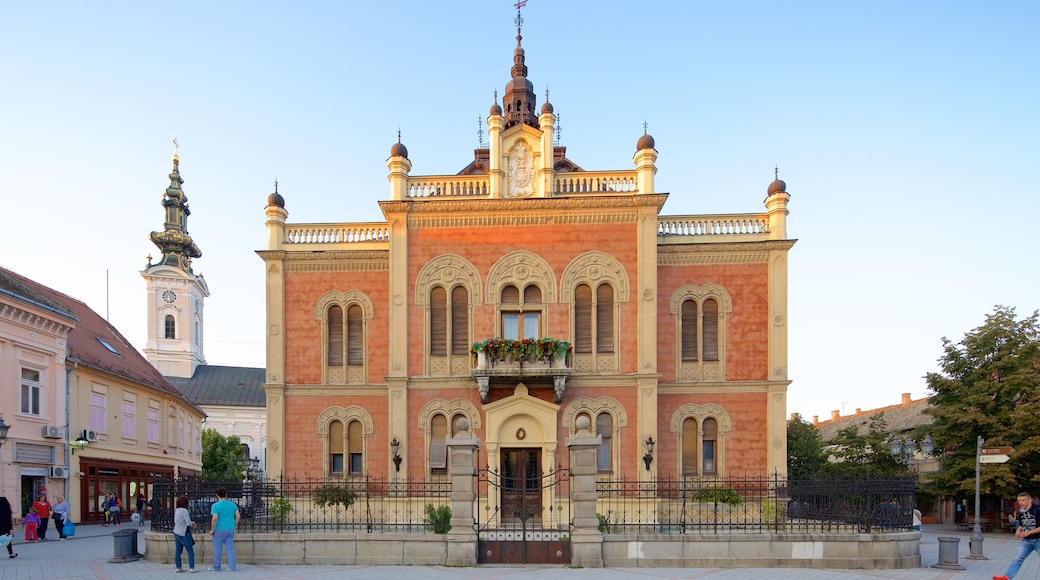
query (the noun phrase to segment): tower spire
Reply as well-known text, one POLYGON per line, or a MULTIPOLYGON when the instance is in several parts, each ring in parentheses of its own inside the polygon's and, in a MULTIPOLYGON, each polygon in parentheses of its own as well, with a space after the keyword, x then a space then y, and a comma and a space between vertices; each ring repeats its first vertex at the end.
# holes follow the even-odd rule
POLYGON ((174 139, 173 169, 169 175, 170 183, 164 193, 162 204, 165 209, 164 231, 160 232, 151 232, 150 238, 163 254, 156 265, 167 265, 175 267, 192 275, 191 259, 201 257, 201 251, 191 238, 186 227, 187 217, 190 213, 186 196, 180 186, 184 183, 179 173, 179 147, 176 139, 174 139))
POLYGON ((522 123, 537 128, 536 99, 532 82, 526 78, 528 71, 526 65, 521 33, 523 21, 521 9, 526 6, 527 0, 520 0, 515 4, 517 15, 514 21, 517 26, 517 45, 514 51, 514 61, 511 70, 512 80, 506 85, 503 100, 503 105, 505 120, 505 128, 522 123))

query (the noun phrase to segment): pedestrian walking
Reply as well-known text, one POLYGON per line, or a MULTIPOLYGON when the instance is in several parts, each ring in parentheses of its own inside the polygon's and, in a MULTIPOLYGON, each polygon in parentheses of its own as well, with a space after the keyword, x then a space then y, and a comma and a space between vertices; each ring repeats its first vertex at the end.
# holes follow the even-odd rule
POLYGON ((181 552, 186 550, 188 561, 188 572, 196 573, 195 565, 194 540, 192 533, 195 524, 191 519, 188 509, 189 501, 186 496, 177 497, 174 518, 174 526, 173 533, 175 537, 175 556, 174 561, 177 573, 183 572, 181 552))
POLYGON ((138 516, 138 525, 143 527, 144 523, 144 512, 146 504, 146 500, 143 493, 138 493, 136 501, 136 512, 138 516))
POLYGON ((109 512, 111 515, 111 522, 117 527, 121 526, 121 515, 122 503, 120 497, 116 494, 112 494, 109 503, 109 512))
POLYGON ((41 540, 46 540, 48 525, 52 510, 52 505, 47 499, 46 493, 40 493, 35 502, 30 506, 36 508, 41 521, 38 532, 39 538, 41 540))
POLYGON ((219 571, 223 552, 226 548, 228 556, 228 569, 232 571, 236 570, 236 561, 234 547, 234 541, 235 531, 240 519, 240 512, 237 505, 227 499, 227 490, 222 487, 217 489, 215 493, 218 500, 211 506, 211 526, 210 533, 212 537, 214 548, 213 564, 209 569, 213 571, 219 571))
POLYGON ((13 550, 13 515, 11 506, 8 499, 4 496, 0 496, 0 535, 12 535, 11 541, 7 543, 7 550, 9 554, 9 558, 14 558, 18 556, 13 550))
POLYGON ((1040 553, 1040 528, 1038 524, 1040 520, 1040 506, 1034 504, 1032 496, 1027 492, 1022 492, 1017 495, 1018 510, 1017 519, 1018 525, 1015 532, 1015 536, 1021 539, 1018 552, 1003 576, 993 576, 993 580, 1009 580, 1014 578, 1026 558, 1034 551, 1040 553))
POLYGON ((65 528, 65 524, 71 514, 71 508, 69 504, 62 495, 58 494, 55 498, 57 502, 53 507, 52 512, 52 517, 59 535, 59 540, 66 540, 65 528))

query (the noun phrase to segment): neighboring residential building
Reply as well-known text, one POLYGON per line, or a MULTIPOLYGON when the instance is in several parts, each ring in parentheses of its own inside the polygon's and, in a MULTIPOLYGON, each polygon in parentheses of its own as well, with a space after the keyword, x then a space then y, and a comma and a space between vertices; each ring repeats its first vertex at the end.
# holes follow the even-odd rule
POLYGON ((262 469, 265 464, 266 408, 263 388, 264 368, 208 366, 204 354, 204 318, 205 298, 211 295, 205 279, 192 271, 192 260, 201 257, 201 250, 187 231, 187 219, 190 213, 179 170, 179 157, 175 151, 169 185, 163 194, 164 231, 151 233, 151 239, 162 254, 154 264, 150 255, 148 266, 141 273, 146 282, 148 323, 145 353, 148 359, 184 396, 209 415, 204 427, 214 429, 225 436, 237 435, 241 440, 249 457, 259 460, 262 469))
MULTIPOLYGON (((201 470, 200 430, 205 414, 169 384, 115 328, 81 301, 1 268, 0 277, 5 288, 16 288, 15 293, 75 320, 75 326, 61 340, 61 353, 30 352, 23 344, 14 349, 22 372, 22 392, 32 392, 37 383, 42 393, 39 408, 31 403, 17 413, 19 436, 14 449, 15 461, 21 477, 18 486, 24 503, 45 485, 51 496, 61 491, 71 503, 75 521, 101 521, 97 498, 108 491, 118 494, 125 506, 133 506, 138 492, 150 496, 153 477, 198 474, 201 470), (26 381, 25 369, 39 379, 26 381)), ((3 388, 5 398, 10 389, 3 388)))
POLYGON ((0 268, 0 416, 10 428, 6 440, 0 448, 0 493, 10 501, 16 519, 24 515, 41 490, 49 484, 51 488, 64 491, 66 481, 63 476, 68 456, 66 430, 68 424, 65 363, 69 334, 78 323, 76 315, 66 307, 37 291, 36 285, 7 270, 0 268))
MULTIPOLYGON (((763 475, 786 471, 787 330, 788 252, 786 183, 776 178, 764 193, 766 212, 747 214, 659 216, 669 196, 655 189, 657 150, 650 134, 637 135, 633 170, 587 171, 554 141, 557 118, 550 103, 537 104, 518 33, 508 85, 487 118, 487 140, 457 174, 410 176, 412 162, 401 138, 389 149, 389 198, 379 203, 386 221, 371 223, 288 223, 287 201, 276 190, 267 205, 268 246, 261 252, 267 279, 267 348, 268 472, 305 476, 435 479, 445 473, 445 437, 455 432, 457 418, 468 418, 481 442, 479 463, 506 474, 533 469, 543 474, 568 461, 566 443, 579 416, 587 416, 602 440, 598 463, 604 477, 636 479, 763 475), (573 348, 566 360, 496 363, 470 352, 472 344, 494 337, 564 340, 573 348), (395 439, 400 445, 400 472, 391 451, 395 439)), ((726 194, 738 208, 762 200, 761 191, 726 194)), ((617 119, 592 129, 603 139, 617 133, 617 119)), ((427 130, 445 130, 442 119, 427 130)))

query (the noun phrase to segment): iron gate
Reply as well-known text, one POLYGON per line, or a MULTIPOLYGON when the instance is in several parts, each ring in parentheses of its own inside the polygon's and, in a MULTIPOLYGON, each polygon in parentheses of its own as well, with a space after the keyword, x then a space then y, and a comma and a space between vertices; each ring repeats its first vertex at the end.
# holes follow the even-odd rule
POLYGON ((558 563, 569 564, 571 560, 570 536, 572 527, 568 479, 569 472, 560 465, 544 474, 541 465, 541 449, 501 449, 499 468, 487 467, 477 473, 477 507, 475 518, 478 536, 478 563, 558 563))

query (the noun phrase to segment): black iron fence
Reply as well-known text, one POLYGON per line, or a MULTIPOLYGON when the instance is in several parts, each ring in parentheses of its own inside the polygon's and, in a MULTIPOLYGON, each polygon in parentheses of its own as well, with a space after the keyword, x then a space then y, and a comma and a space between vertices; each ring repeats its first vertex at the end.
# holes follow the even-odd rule
POLYGON ((187 497, 189 514, 202 533, 209 530, 211 519, 211 505, 217 501, 216 490, 222 486, 228 491, 228 499, 238 504, 242 515, 238 530, 245 533, 333 531, 357 531, 369 533, 445 533, 450 514, 450 485, 445 481, 391 481, 369 478, 347 479, 290 479, 232 482, 205 482, 200 478, 155 478, 153 488, 152 507, 152 529, 156 531, 172 531, 174 511, 177 497, 187 497))
POLYGON ((897 532, 911 529, 915 494, 914 478, 788 480, 779 476, 733 478, 692 478, 680 480, 627 481, 613 480, 597 482, 597 514, 602 532, 610 534, 633 533, 776 533, 780 532, 875 533, 897 532))

